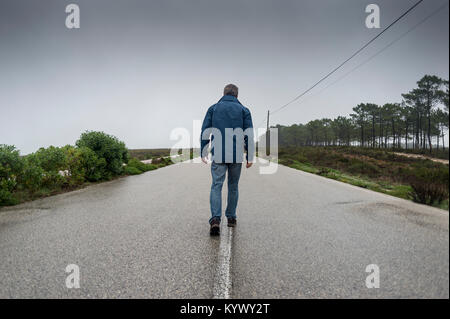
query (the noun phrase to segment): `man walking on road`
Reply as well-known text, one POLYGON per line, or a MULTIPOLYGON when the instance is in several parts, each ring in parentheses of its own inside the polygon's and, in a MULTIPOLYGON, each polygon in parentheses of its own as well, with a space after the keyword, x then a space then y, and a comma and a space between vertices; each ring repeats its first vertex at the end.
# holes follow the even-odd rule
POLYGON ((208 149, 209 142, 211 142, 211 147, 212 161, 211 165, 212 183, 210 195, 210 201, 211 217, 209 221, 210 225, 210 235, 220 235, 220 224, 222 212, 222 188, 225 178, 226 173, 228 172, 228 190, 227 205, 225 213, 228 221, 228 226, 232 227, 236 226, 236 210, 238 199, 238 186, 245 149, 246 153, 246 167, 251 168, 254 155, 253 125, 250 110, 242 105, 237 98, 238 96, 238 87, 232 84, 228 84, 224 89, 224 96, 215 104, 209 108, 203 121, 201 139, 201 153, 202 161, 207 165, 208 149))

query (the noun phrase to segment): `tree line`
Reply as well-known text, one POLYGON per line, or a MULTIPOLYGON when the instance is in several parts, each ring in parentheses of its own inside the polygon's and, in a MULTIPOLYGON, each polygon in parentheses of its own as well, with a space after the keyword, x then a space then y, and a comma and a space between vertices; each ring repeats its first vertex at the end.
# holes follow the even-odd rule
POLYGON ((432 75, 426 75, 417 82, 417 87, 402 95, 402 101, 398 103, 387 103, 383 105, 379 105, 372 103, 362 103, 352 108, 354 112, 347 116, 339 116, 334 119, 324 118, 311 121, 305 124, 295 124, 291 126, 278 125, 279 146, 357 146, 375 148, 398 148, 428 150, 432 151, 434 147, 438 149, 445 149, 444 137, 449 128, 449 81, 432 75))

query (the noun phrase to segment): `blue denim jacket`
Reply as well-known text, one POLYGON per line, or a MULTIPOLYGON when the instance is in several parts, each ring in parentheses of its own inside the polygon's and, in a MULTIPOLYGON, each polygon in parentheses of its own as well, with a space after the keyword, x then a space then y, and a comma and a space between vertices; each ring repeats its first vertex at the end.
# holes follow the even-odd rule
POLYGON ((247 160, 253 160, 254 152, 254 138, 252 118, 249 109, 242 105, 236 97, 229 95, 224 95, 218 102, 209 108, 203 121, 201 137, 201 151, 202 157, 207 156, 207 147, 211 139, 212 150, 211 151, 213 160, 217 163, 241 163, 243 160, 243 150, 247 151, 247 160), (213 140, 220 131, 221 140, 213 140), (226 139, 232 140, 232 149, 230 144, 226 145, 226 139), (247 135, 238 134, 239 130, 235 129, 242 129, 247 135), (235 130, 234 133, 230 133, 230 129, 235 130), (218 155, 221 153, 222 156, 215 156, 215 152, 218 155), (222 147, 219 153, 218 147, 222 147))

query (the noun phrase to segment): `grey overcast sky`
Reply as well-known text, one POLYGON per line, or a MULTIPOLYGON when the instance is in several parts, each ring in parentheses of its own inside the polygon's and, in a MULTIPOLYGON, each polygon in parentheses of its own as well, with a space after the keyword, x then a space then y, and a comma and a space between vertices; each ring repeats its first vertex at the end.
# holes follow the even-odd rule
MULTIPOLYGON (((240 101, 251 109, 255 126, 263 120, 268 108, 274 109, 287 102, 314 83, 380 31, 365 27, 365 7, 372 2, 378 4, 381 11, 381 27, 385 27, 417 0, 153 0, 149 1, 63 0, 1 0, 0 5, 0 144, 15 144, 25 155, 43 146, 73 144, 84 130, 102 130, 116 136, 132 148, 170 147, 175 143, 168 138, 173 128, 182 127, 192 130, 192 120, 202 120, 208 107, 220 99, 224 84, 235 83, 240 87, 240 101), (72 2, 80 5, 81 28, 68 30, 65 26, 65 6, 72 2)), ((356 71, 322 92, 321 90, 408 30, 448 0, 425 0, 422 4, 342 69, 301 100, 273 116, 271 124, 303 123, 316 118, 348 115, 353 107, 362 102, 384 103, 401 101, 401 94, 414 88, 417 80, 427 73, 449 79, 449 15, 448 6, 356 71)))

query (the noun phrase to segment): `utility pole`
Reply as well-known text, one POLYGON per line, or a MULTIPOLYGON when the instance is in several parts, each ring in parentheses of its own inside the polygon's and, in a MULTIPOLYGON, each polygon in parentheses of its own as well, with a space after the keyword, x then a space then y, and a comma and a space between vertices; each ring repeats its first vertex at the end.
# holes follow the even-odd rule
POLYGON ((266 138, 266 156, 269 156, 270 154, 270 126, 269 124, 270 110, 268 110, 267 115, 267 121, 266 138))

